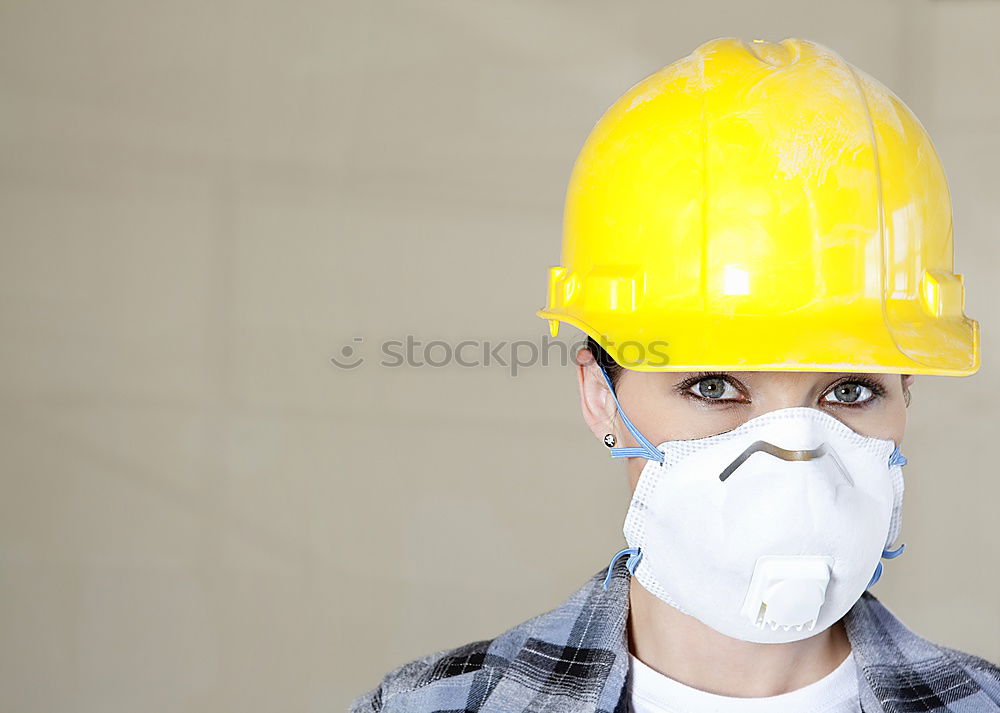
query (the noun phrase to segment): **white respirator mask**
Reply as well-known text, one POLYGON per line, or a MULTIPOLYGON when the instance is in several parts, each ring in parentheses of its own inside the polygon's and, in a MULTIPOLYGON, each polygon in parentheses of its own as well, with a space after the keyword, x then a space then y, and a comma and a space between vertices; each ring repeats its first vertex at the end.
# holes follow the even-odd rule
POLYGON ((613 457, 647 457, 630 503, 623 530, 629 547, 616 554, 609 567, 606 588, 616 559, 628 553, 627 570, 653 595, 727 636, 756 643, 784 643, 812 637, 836 623, 881 575, 881 557, 892 558, 903 552, 887 550, 900 532, 904 458, 892 440, 863 436, 829 414, 813 408, 795 407, 770 411, 724 433, 698 439, 666 441, 656 448, 628 420, 615 398, 624 423, 641 446, 610 449, 613 457))

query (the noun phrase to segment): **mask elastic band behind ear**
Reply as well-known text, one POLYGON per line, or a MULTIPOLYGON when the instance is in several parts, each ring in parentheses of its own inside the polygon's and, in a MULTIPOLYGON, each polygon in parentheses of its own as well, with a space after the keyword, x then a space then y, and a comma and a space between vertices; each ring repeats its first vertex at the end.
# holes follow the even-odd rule
POLYGON ((902 455, 899 446, 896 446, 889 458, 888 465, 891 467, 896 465, 905 466, 908 461, 906 457, 902 455))
POLYGON ((641 445, 640 447, 615 448, 610 449, 611 456, 615 458, 628 457, 642 457, 652 461, 663 462, 665 458, 664 454, 653 445, 648 439, 643 436, 627 417, 618 400, 612 383, 603 365, 599 365, 602 373, 615 402, 617 408, 626 427, 641 445))
MULTIPOLYGON (((882 558, 888 559, 892 559, 902 554, 906 544, 901 544, 900 547, 895 550, 889 550, 883 549, 882 558)), ((872 578, 866 587, 866 590, 875 584, 879 579, 884 569, 881 560, 877 565, 877 566, 872 578)))
POLYGON ((625 548, 616 553, 612 558, 608 568, 607 574, 602 588, 607 589, 609 583, 611 578, 615 562, 624 554, 630 555, 626 561, 626 568, 632 576, 634 573, 635 569, 642 557, 641 549, 637 548, 625 548))

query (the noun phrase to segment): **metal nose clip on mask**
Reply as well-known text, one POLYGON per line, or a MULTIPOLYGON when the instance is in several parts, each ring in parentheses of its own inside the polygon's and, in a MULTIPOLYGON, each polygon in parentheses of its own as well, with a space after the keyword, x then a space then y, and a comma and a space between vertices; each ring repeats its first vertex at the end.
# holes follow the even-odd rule
MULTIPOLYGON (((729 637, 760 643, 782 643, 814 636, 838 621, 882 572, 881 557, 893 558, 903 550, 888 551, 900 528, 903 485, 901 467, 907 463, 892 440, 865 437, 819 409, 800 407, 778 409, 752 419, 730 431, 700 439, 667 441, 656 448, 626 417, 615 397, 623 422, 640 445, 630 448, 611 448, 612 457, 643 457, 647 459, 630 503, 623 530, 629 547, 614 555, 604 586, 608 585, 615 560, 627 554, 627 570, 653 595, 729 637)), ((612 394, 614 386, 601 368, 612 394)))

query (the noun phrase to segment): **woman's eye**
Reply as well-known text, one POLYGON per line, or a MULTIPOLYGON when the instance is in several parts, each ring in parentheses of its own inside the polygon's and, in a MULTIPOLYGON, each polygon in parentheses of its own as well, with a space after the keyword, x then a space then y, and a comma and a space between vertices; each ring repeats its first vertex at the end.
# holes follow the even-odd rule
POLYGON ((689 391, 695 395, 714 400, 731 399, 738 397, 739 393, 733 385, 724 379, 719 377, 708 377, 697 382, 690 387, 689 391))
POLYGON ((829 403, 862 403, 871 399, 874 395, 872 389, 858 382, 844 382, 833 388, 827 395, 827 397, 833 396, 833 399, 828 398, 824 398, 823 401, 829 403))

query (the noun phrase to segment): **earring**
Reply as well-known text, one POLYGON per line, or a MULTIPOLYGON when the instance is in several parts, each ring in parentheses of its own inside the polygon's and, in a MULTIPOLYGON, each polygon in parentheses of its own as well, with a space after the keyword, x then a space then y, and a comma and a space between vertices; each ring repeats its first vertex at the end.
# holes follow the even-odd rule
POLYGON ((616 444, 616 439, 613 433, 607 433, 604 438, 604 444, 609 448, 613 448, 616 444))

